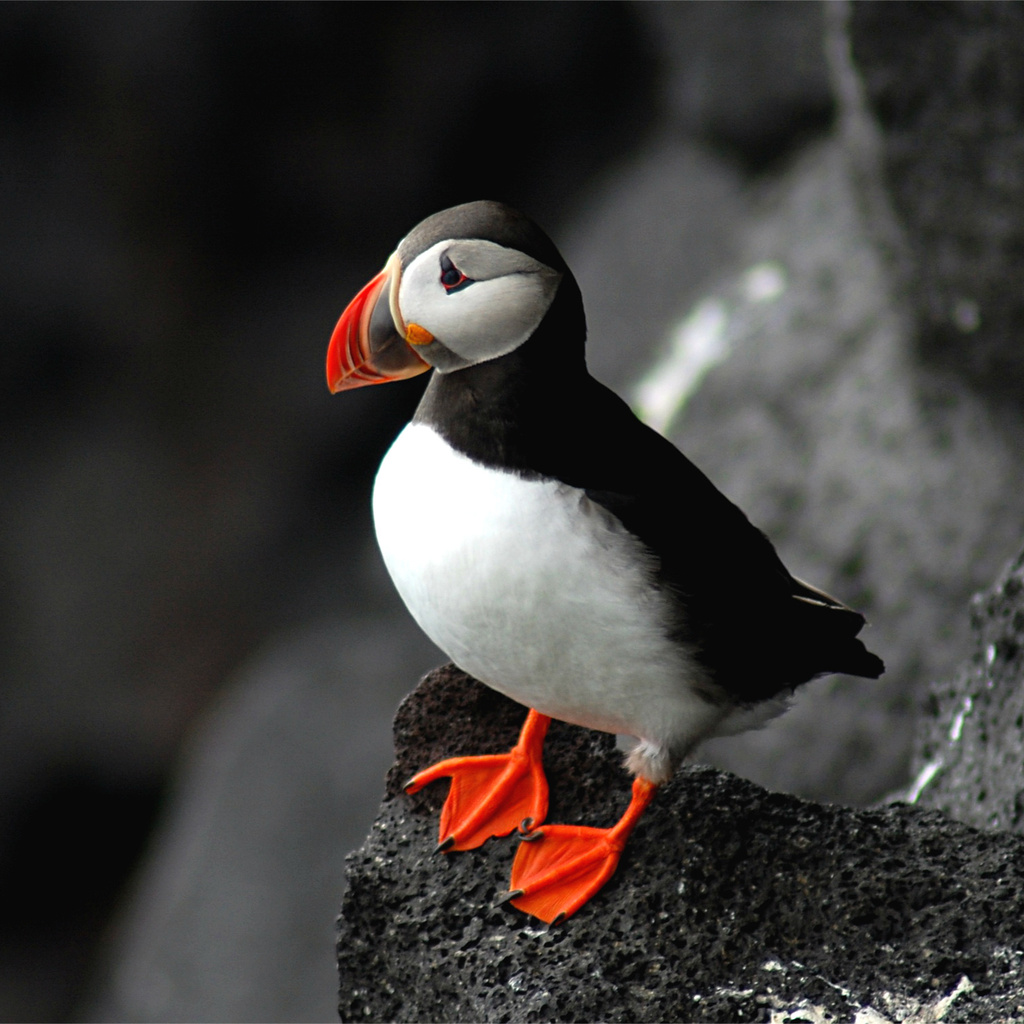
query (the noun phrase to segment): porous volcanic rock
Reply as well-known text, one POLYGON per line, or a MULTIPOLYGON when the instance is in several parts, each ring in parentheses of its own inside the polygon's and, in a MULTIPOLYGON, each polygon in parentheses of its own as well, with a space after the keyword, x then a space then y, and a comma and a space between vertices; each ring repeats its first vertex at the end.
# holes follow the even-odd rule
MULTIPOLYGON (((437 855, 437 813, 446 785, 438 782, 414 798, 403 796, 400 785, 416 770, 444 755, 498 751, 512 744, 524 710, 448 665, 428 675, 402 706, 395 721, 396 759, 380 814, 363 846, 351 854, 339 932, 340 1014, 345 1021, 658 1021, 974 1021, 1019 1020, 1024 1013, 1024 920, 1017 911, 1024 896, 1024 838, 1011 833, 974 830, 937 812, 901 805, 866 811, 809 803, 705 767, 684 768, 661 792, 637 828, 612 881, 569 921, 552 929, 496 901, 507 887, 516 840, 491 840, 477 851, 437 855)), ((611 738, 555 722, 544 753, 552 794, 549 821, 610 825, 626 804, 629 783, 611 738)))

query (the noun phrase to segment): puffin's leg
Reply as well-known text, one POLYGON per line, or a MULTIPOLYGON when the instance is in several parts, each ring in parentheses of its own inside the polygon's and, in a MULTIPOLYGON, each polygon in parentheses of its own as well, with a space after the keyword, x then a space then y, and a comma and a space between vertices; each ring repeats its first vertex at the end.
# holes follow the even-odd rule
POLYGON ((437 778, 451 777, 451 786, 440 817, 439 841, 441 850, 468 850, 482 845, 489 837, 506 835, 521 825, 527 828, 540 824, 547 814, 548 786, 542 764, 542 747, 551 719, 530 708, 517 744, 508 754, 456 757, 444 760, 418 773, 405 786, 406 793, 414 793, 437 778))
POLYGON ((559 922, 570 916, 600 890, 614 872, 628 837, 657 790, 657 784, 638 776, 634 781, 630 805, 617 824, 608 829, 566 825, 549 825, 525 837, 519 846, 513 866, 508 900, 516 907, 550 924, 559 922))

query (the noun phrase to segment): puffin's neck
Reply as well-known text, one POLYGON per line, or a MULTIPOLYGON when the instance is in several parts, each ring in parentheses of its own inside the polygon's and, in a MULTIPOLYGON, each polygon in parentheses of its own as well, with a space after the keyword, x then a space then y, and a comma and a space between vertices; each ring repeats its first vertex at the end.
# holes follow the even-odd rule
POLYGON ((528 474, 539 471, 538 453, 563 422, 575 414, 575 397, 585 391, 589 380, 584 351, 586 329, 581 297, 575 280, 567 273, 545 318, 531 337, 514 351, 502 357, 444 374, 435 370, 413 419, 428 425, 442 435, 454 448, 483 464, 528 474))

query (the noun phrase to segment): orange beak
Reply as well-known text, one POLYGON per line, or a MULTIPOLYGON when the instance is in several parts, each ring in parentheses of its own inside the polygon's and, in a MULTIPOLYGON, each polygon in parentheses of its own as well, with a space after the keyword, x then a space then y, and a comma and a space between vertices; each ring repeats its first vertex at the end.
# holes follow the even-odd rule
POLYGON ((406 341, 396 324, 398 287, 401 275, 400 264, 396 254, 389 259, 384 269, 362 288, 344 311, 335 328, 328 348, 326 364, 327 385, 332 393, 407 378, 426 371, 431 368, 406 341))

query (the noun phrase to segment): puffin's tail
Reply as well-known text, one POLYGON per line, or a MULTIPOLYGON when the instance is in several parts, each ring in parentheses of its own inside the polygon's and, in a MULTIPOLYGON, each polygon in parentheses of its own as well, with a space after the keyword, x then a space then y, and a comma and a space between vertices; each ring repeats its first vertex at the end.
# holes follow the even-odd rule
POLYGON ((795 603, 814 623, 819 641, 817 645, 821 653, 820 662, 829 666, 826 671, 876 679, 885 672, 884 661, 867 649, 857 635, 866 623, 865 617, 825 592, 793 576, 795 603))

